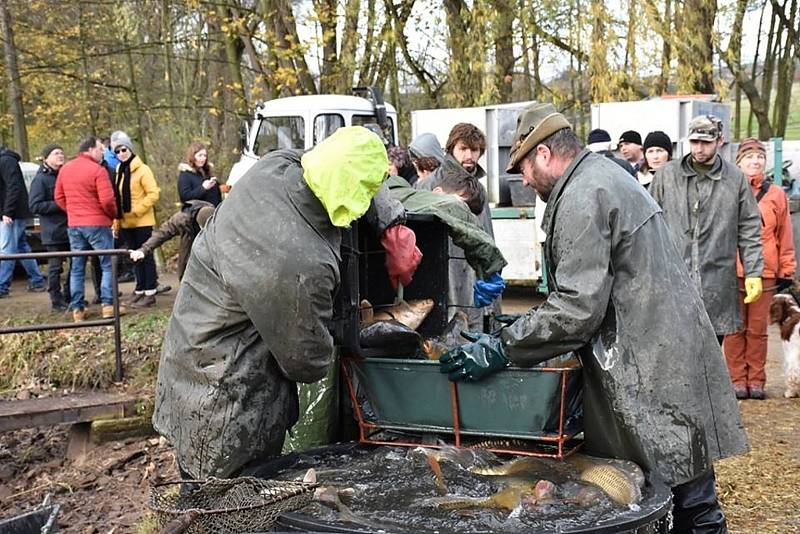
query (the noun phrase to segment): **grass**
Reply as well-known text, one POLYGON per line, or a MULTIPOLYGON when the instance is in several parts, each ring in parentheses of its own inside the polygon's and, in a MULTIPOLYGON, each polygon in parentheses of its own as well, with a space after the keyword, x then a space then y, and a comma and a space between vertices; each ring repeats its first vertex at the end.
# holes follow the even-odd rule
MULTIPOLYGON (((0 337, 0 394, 27 390, 34 394, 55 390, 77 390, 110 388, 114 383, 114 342, 107 328, 13 334, 0 337)), ((170 310, 166 309, 144 314, 136 314, 122 318, 123 365, 127 383, 136 388, 152 388, 155 382, 161 343, 169 318, 170 310)), ((14 324, 29 323, 40 321, 41 317, 29 317, 14 321, 14 324)))
MULTIPOLYGON (((794 82, 792 88, 792 92, 786 131, 784 137, 785 140, 800 140, 800 82, 794 82)), ((741 118, 742 116, 741 125, 740 138, 747 138, 747 118, 750 111, 750 102, 744 94, 742 97, 741 118)), ((754 116, 752 131, 753 135, 757 137, 758 129, 758 124, 754 116)), ((733 117, 735 102, 730 99, 731 111, 732 115, 731 120, 731 127, 733 127, 733 117)), ((771 119, 774 101, 773 96, 770 111, 770 117, 771 119)))

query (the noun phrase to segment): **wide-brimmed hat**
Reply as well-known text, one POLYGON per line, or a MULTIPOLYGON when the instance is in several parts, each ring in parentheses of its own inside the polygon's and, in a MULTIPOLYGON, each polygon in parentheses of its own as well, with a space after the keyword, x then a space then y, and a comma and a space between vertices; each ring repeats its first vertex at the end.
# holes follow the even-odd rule
POLYGON ((509 162, 506 171, 510 173, 519 173, 519 164, 528 153, 542 141, 559 130, 572 127, 566 119, 552 104, 542 103, 537 103, 525 109, 518 119, 517 128, 514 134, 514 143, 511 148, 509 162))

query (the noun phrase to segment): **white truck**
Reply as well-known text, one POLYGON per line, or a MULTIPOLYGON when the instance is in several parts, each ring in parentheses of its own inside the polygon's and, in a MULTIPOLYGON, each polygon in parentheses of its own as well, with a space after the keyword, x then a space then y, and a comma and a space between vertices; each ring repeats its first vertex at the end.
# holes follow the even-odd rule
POLYGON ((342 126, 369 125, 379 128, 390 142, 397 140, 397 111, 391 104, 385 104, 379 90, 368 88, 353 88, 353 95, 312 95, 281 98, 261 103, 256 107, 253 118, 243 124, 241 144, 241 158, 231 169, 227 182, 231 187, 262 156, 275 149, 310 149, 342 126))
MULTIPOLYGON (((232 168, 227 181, 231 186, 261 157, 272 150, 288 148, 310 149, 342 126, 360 125, 380 128, 386 138, 393 143, 397 140, 397 111, 391 104, 385 103, 379 91, 372 88, 354 88, 354 95, 316 95, 281 98, 261 103, 256 108, 253 118, 243 124, 241 158, 232 168)), ((486 185, 490 201, 494 206, 502 200, 509 202, 509 182, 519 190, 522 178, 506 176, 505 169, 519 113, 533 102, 522 102, 495 106, 412 111, 412 137, 425 132, 434 133, 444 147, 451 128, 459 122, 471 122, 487 134, 487 150, 479 162, 487 172, 486 185)), ((502 274, 509 283, 519 285, 538 285, 542 278, 541 244, 545 238, 536 223, 543 212, 544 204, 530 202, 521 207, 494 207, 492 211, 495 240, 509 263, 502 274)))

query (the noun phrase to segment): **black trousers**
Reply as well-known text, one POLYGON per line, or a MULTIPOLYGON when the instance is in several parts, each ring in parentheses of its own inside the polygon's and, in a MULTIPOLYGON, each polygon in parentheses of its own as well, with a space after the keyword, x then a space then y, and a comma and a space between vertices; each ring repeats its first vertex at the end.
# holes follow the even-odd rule
POLYGON ((671 532, 675 534, 691 533, 696 534, 726 534, 728 531, 725 517, 717 499, 714 470, 711 468, 695 479, 672 488, 673 498, 673 527, 671 532))
MULTIPOLYGON (((141 260, 134 264, 134 273, 136 280, 136 285, 135 290, 140 291, 155 290, 158 284, 155 261, 152 254, 148 254, 141 260)), ((120 229, 120 239, 126 242, 130 249, 135 250, 141 247, 152 235, 152 226, 127 229, 120 229)))
MULTIPOLYGON (((70 295, 69 258, 48 258, 48 270, 47 274, 48 286, 48 291, 52 305, 67 304, 70 302, 70 295), (63 264, 67 264, 66 270, 67 274, 62 291, 61 276, 64 271, 63 264)), ((54 252, 69 251, 70 247, 69 243, 62 243, 60 244, 46 245, 47 252, 54 252)))

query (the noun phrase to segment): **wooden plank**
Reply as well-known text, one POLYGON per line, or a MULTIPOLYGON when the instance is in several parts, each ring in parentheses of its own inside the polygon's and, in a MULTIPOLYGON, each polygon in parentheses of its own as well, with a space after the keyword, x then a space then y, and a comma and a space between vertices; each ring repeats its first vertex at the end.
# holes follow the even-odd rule
POLYGON ((43 426, 89 422, 95 419, 106 418, 120 418, 125 416, 126 410, 130 411, 134 406, 137 399, 129 396, 105 393, 91 393, 61 397, 7 401, 0 401, 0 431, 5 431, 38 426, 43 426))

